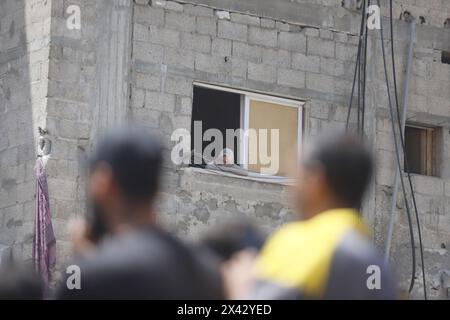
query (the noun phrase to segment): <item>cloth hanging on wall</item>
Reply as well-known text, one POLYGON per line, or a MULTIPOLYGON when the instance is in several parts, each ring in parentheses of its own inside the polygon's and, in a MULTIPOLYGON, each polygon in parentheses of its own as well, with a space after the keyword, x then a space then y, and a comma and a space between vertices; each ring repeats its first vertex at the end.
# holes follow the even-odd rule
POLYGON ((49 205, 49 197, 46 172, 44 162, 42 158, 38 158, 35 169, 36 175, 36 201, 35 224, 35 231, 33 245, 33 259, 36 271, 41 275, 43 286, 47 290, 50 280, 50 269, 55 266, 56 258, 56 241, 53 230, 49 205))

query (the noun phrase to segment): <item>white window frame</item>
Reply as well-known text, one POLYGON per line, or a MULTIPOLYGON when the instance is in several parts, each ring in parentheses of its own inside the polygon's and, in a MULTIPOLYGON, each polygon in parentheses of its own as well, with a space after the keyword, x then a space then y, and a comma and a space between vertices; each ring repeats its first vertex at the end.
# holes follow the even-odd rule
MULTIPOLYGON (((269 94, 255 92, 238 89, 216 85, 200 82, 194 82, 193 86, 233 93, 241 95, 243 98, 241 102, 241 115, 240 117, 241 127, 246 133, 249 128, 249 123, 250 101, 256 101, 277 104, 288 107, 298 108, 297 130, 298 128, 297 137, 297 153, 300 158, 303 142, 303 110, 305 103, 305 101, 271 95, 269 94)), ((244 137, 243 141, 239 140, 238 145, 240 157, 239 161, 243 166, 244 169, 248 170, 248 137, 244 137)))

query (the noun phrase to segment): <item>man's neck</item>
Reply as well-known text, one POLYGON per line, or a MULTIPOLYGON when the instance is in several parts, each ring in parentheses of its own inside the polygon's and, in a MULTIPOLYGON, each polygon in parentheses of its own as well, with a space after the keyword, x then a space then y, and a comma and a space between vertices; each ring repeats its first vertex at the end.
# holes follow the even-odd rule
POLYGON ((119 234, 131 231, 132 230, 141 229, 150 227, 154 227, 156 224, 156 219, 155 214, 151 208, 145 207, 135 207, 133 208, 129 207, 125 208, 121 211, 127 213, 126 220, 118 221, 118 223, 113 227, 114 233, 119 234))
POLYGON ((331 200, 324 200, 317 205, 306 210, 305 211, 303 216, 305 221, 312 218, 326 211, 332 210, 335 209, 343 208, 343 206, 331 200))

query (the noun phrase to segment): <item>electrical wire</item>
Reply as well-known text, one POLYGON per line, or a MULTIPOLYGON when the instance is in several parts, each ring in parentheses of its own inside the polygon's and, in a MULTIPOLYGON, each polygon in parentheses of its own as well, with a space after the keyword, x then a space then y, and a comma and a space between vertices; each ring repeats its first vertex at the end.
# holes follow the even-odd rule
MULTIPOLYGON (((362 45, 362 38, 364 30, 365 14, 365 0, 364 1, 364 3, 362 7, 362 14, 360 28, 359 40, 358 44, 357 59, 355 67, 353 79, 349 105, 348 106, 346 122, 346 130, 348 130, 349 126, 351 111, 353 103, 354 96, 357 76, 359 72, 360 66, 361 53, 362 45)), ((359 121, 359 114, 358 116, 358 123, 359 121)), ((359 83, 359 78, 358 81, 359 83)), ((359 100, 359 95, 358 98, 359 100)))
MULTIPOLYGON (((387 67, 386 55, 386 51, 384 41, 384 35, 382 21, 380 24, 380 31, 382 52, 384 72, 387 92, 391 124, 393 133, 397 164, 399 169, 401 168, 400 153, 396 131, 395 124, 392 100, 390 89, 389 79, 387 67)), ((412 259, 412 271, 410 283, 409 292, 411 292, 414 286, 415 281, 416 267, 416 260, 415 245, 414 232, 412 227, 412 223, 411 214, 409 206, 406 195, 406 190, 405 185, 402 174, 400 174, 401 185, 405 201, 405 206, 407 214, 408 224, 410 236, 411 249, 412 259)), ((377 0, 377 5, 381 10, 380 0, 377 0)))
MULTIPOLYGON (((365 115, 366 107, 365 103, 367 66, 367 52, 368 30, 366 19, 366 1, 363 2, 362 9, 362 13, 357 58, 355 66, 350 101, 348 107, 346 123, 346 129, 348 130, 355 91, 356 81, 358 81, 357 96, 358 100, 357 121, 357 130, 363 139, 365 124, 365 115), (361 73, 362 75, 362 84, 361 81, 361 73), (364 56, 362 59, 362 52, 364 56)), ((384 35, 382 25, 380 29, 384 70, 386 81, 386 86, 388 95, 389 107, 392 128, 393 132, 397 164, 400 171, 401 169, 400 150, 398 144, 392 102, 386 58, 386 51, 384 41, 384 35)), ((395 63, 395 52, 394 48, 392 6, 392 0, 390 0, 390 10, 391 52, 393 71, 393 82, 395 93, 395 101, 398 125, 400 134, 400 140, 403 154, 406 154, 406 150, 400 116, 395 63)), ((400 173, 400 178, 408 221, 412 254, 412 272, 409 290, 410 293, 414 287, 416 276, 416 257, 414 233, 410 207, 408 202, 404 178, 400 173)), ((405 156, 405 168, 407 173, 417 224, 420 247, 421 260, 422 264, 422 272, 424 287, 424 294, 427 300, 422 241, 420 224, 415 195, 409 170, 408 162, 405 156)), ((380 0, 377 0, 377 4, 381 9, 380 0)), ((368 7, 372 2, 368 0, 368 7)))
MULTIPOLYGON (((361 138, 363 138, 365 129, 365 120, 366 102, 365 98, 366 94, 366 89, 367 67, 367 56, 368 34, 367 15, 366 16, 365 28, 364 49, 364 53, 363 74, 363 83, 362 88, 363 86, 362 99, 362 109, 361 130, 361 138)), ((363 7, 365 11, 365 14, 367 14, 365 5, 365 1, 364 0, 363 7)), ((371 0, 368 0, 367 6, 368 8, 371 4, 371 0)))
MULTIPOLYGON (((361 56, 359 60, 358 73, 358 79, 357 98, 358 96, 357 103, 357 134, 359 135, 361 131, 361 92, 362 90, 361 85, 362 87, 361 80, 361 67, 363 63, 363 60, 361 56)), ((363 40, 361 37, 361 42, 362 44, 363 40)), ((361 54, 363 50, 363 48, 362 47, 361 50, 361 54)), ((361 36, 364 37, 364 35, 361 36)), ((364 22, 364 17, 363 20, 364 22)))
POLYGON ((397 113, 397 118, 400 136, 400 140, 403 151, 404 157, 404 163, 410 188, 417 225, 420 252, 422 277, 424 290, 424 297, 427 301, 427 295, 425 273, 425 269, 423 253, 423 246, 422 239, 420 222, 419 217, 414 190, 411 178, 409 167, 408 160, 406 156, 406 148, 403 130, 401 121, 398 95, 397 82, 396 69, 395 56, 394 41, 393 18, 393 0, 390 0, 389 4, 390 20, 391 48, 391 54, 393 77, 393 83, 395 96, 395 100, 397 113))

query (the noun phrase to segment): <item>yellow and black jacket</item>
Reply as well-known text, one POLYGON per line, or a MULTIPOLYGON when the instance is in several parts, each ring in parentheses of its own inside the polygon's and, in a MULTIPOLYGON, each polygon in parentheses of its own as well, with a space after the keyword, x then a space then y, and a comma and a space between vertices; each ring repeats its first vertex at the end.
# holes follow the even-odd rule
POLYGON ((350 209, 334 209, 322 213, 306 221, 289 223, 276 232, 267 242, 262 251, 257 264, 257 269, 259 280, 252 294, 252 298, 259 299, 395 299, 395 290, 390 274, 383 260, 367 237, 368 233, 357 211, 350 209), (379 276, 378 282, 372 283, 371 275, 375 277, 379 276), (371 274, 378 271, 379 274, 371 274))

